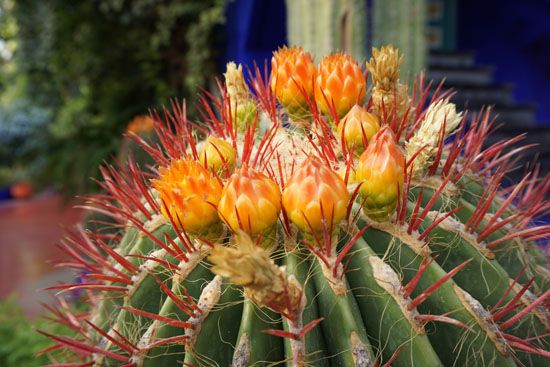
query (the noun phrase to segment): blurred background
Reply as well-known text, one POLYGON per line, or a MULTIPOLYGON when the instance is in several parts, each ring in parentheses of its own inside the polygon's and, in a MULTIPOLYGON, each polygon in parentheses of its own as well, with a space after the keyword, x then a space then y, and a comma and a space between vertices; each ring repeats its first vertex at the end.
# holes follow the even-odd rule
POLYGON ((371 47, 392 43, 406 54, 404 80, 423 70, 437 83, 446 78, 445 85, 458 91, 453 100, 462 108, 478 111, 483 105, 495 105, 495 112, 502 127, 494 140, 529 132, 523 143, 540 144, 527 152, 526 161, 537 155, 546 173, 550 165, 550 34, 550 1, 476 0, 104 0, 73 1, 66 0, 0 0, 0 366, 33 366, 42 362, 31 354, 46 344, 29 326, 44 323, 33 319, 42 311, 40 302, 50 302, 48 295, 38 289, 75 276, 62 268, 54 268, 49 260, 63 256, 56 246, 63 236, 64 229, 85 220, 85 213, 74 206, 81 202, 74 196, 99 189, 93 180, 101 163, 123 158, 136 147, 121 135, 128 130, 147 137, 152 128, 147 111, 169 103, 170 99, 187 98, 190 116, 197 117, 194 106, 199 88, 211 88, 230 59, 248 66, 269 64, 272 51, 285 44, 300 45, 319 57, 335 50, 348 51, 360 62, 368 59, 371 47))

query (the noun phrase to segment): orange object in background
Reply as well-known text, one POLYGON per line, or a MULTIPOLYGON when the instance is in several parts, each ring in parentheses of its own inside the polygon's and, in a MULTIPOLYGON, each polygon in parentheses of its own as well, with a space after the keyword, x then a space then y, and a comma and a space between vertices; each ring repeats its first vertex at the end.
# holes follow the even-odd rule
POLYGON ((17 199, 27 199, 32 196, 33 192, 33 188, 31 184, 29 182, 25 181, 21 181, 12 185, 10 188, 10 194, 12 198, 17 199))
POLYGON ((148 133, 152 131, 154 127, 154 122, 149 116, 143 115, 138 115, 133 118, 128 125, 126 131, 128 133, 140 134, 141 133, 148 133))

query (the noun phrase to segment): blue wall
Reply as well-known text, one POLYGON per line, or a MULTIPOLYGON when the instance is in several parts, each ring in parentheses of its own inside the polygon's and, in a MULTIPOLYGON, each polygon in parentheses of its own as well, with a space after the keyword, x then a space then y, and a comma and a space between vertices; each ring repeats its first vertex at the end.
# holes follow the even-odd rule
POLYGON ((550 1, 544 0, 458 0, 458 49, 470 49, 476 52, 478 64, 495 65, 495 80, 500 83, 512 82, 516 85, 515 94, 516 100, 520 102, 536 102, 537 120, 539 124, 550 125, 550 1))
MULTIPOLYGON (((286 43, 286 9, 284 0, 234 0, 229 3, 226 9, 227 23, 225 31, 227 39, 224 61, 233 61, 252 67, 254 61, 262 68, 265 60, 270 61, 273 51, 286 43)), ((222 69, 225 69, 225 64, 222 69)))

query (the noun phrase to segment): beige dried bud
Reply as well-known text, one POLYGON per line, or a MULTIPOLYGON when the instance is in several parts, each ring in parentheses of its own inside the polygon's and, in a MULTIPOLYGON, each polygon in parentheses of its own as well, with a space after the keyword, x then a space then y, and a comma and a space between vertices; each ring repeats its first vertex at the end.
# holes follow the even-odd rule
POLYGON ((295 315, 302 307, 302 289, 298 282, 291 276, 287 277, 284 268, 276 266, 269 256, 268 251, 256 245, 245 231, 237 231, 234 237, 234 246, 230 247, 219 245, 213 248, 208 260, 213 263, 212 272, 227 278, 234 284, 245 288, 245 296, 261 307, 266 306, 282 314, 295 315))
POLYGON ((373 106, 377 114, 383 122, 390 123, 395 119, 400 123, 406 123, 403 119, 410 104, 407 85, 403 84, 399 82, 400 71, 404 58, 403 54, 399 54, 399 50, 390 45, 380 48, 372 48, 372 56, 367 64, 367 68, 371 76, 374 86, 372 94, 372 98, 373 106))
POLYGON ((242 66, 240 63, 238 66, 233 62, 229 62, 226 66, 226 73, 224 74, 227 92, 233 105, 235 102, 239 104, 246 102, 249 98, 249 90, 246 84, 242 70, 242 66))
POLYGON ((421 151, 414 160, 414 169, 416 173, 422 173, 431 163, 433 158, 436 154, 441 133, 444 123, 445 127, 444 138, 447 138, 455 132, 462 119, 462 113, 457 113, 455 104, 449 102, 449 99, 443 99, 429 106, 421 123, 418 129, 405 146, 407 159, 409 161, 417 151, 421 151))
POLYGON ((367 65, 368 70, 372 78, 374 84, 377 89, 389 92, 392 92, 396 87, 399 79, 400 69, 404 59, 404 56, 399 54, 399 50, 390 45, 378 49, 373 47, 372 52, 372 56, 367 65))
POLYGON ((250 96, 250 91, 245 81, 242 69, 242 65, 237 65, 233 62, 228 62, 226 68, 226 73, 224 74, 227 93, 228 94, 231 107, 233 109, 234 119, 240 131, 245 131, 246 127, 252 124, 255 118, 257 111, 256 103, 254 101, 250 96))

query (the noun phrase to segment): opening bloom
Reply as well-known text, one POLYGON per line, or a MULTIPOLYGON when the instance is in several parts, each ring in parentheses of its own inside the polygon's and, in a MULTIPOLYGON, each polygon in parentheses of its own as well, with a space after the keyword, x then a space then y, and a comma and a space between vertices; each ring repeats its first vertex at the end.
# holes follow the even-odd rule
POLYGON ((255 171, 247 167, 243 167, 233 174, 225 186, 218 206, 219 216, 234 231, 242 230, 252 236, 256 236, 270 230, 276 224, 281 207, 281 194, 277 183, 263 174, 255 171))
POLYGON ((290 220, 301 230, 307 232, 322 232, 325 224, 327 230, 334 228, 344 218, 349 200, 349 193, 345 184, 338 174, 325 165, 317 158, 307 158, 302 167, 297 170, 287 182, 283 195, 283 205, 290 220))
POLYGON ((221 196, 222 186, 214 176, 197 161, 181 159, 173 162, 167 167, 159 167, 159 178, 152 181, 154 188, 158 191, 163 202, 162 212, 167 218, 171 217, 177 226, 181 225, 188 233, 202 233, 209 230, 212 224, 219 221, 216 208, 221 196))
POLYGON ((376 134, 370 142, 367 148, 360 157, 356 173, 356 179, 361 185, 359 191, 360 195, 363 196, 365 213, 372 219, 378 221, 386 221, 395 210, 397 206, 398 198, 402 191, 404 180, 404 166, 405 162, 403 154, 395 141, 394 135, 389 127, 385 126, 376 134))
POLYGON ((455 104, 449 102, 449 99, 443 99, 429 106, 421 123, 419 128, 407 143, 405 147, 407 155, 407 159, 411 159, 417 152, 419 152, 414 161, 413 167, 416 174, 423 173, 425 169, 431 165, 433 158, 436 154, 443 127, 444 126, 443 138, 445 139, 453 134, 460 123, 462 119, 462 113, 457 113, 455 104))
POLYGON ((362 103, 366 94, 366 82, 362 72, 355 60, 349 55, 339 53, 335 53, 327 56, 321 60, 317 70, 317 75, 315 87, 315 100, 322 113, 329 116, 333 104, 339 118, 343 117, 354 105, 362 103))

